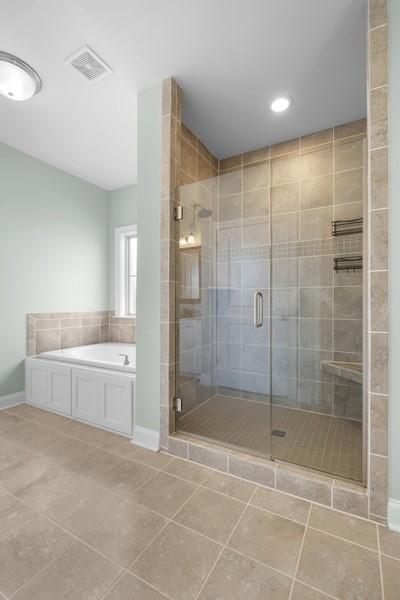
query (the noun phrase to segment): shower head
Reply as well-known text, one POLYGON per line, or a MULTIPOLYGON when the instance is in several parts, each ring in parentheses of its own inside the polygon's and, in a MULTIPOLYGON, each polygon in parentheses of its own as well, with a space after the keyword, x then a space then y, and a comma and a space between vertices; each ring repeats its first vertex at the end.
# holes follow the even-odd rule
POLYGON ((212 214, 212 210, 208 208, 202 207, 200 207, 197 214, 198 214, 198 217, 203 218, 207 218, 211 216, 212 214))

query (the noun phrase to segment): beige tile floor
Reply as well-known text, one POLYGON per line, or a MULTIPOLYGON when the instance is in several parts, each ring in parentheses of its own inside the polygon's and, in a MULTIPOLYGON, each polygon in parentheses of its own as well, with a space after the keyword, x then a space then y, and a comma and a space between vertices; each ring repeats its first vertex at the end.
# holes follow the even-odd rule
POLYGON ((238 448, 262 457, 271 457, 284 461, 358 481, 362 480, 362 424, 352 420, 277 406, 270 405, 222 395, 217 395, 180 419, 178 425, 180 431, 225 444, 231 447, 238 448), (270 436, 271 429, 286 431, 285 437, 270 436))
POLYGON ((374 523, 354 517, 161 453, 155 454, 132 445, 125 438, 25 405, 0 412, 0 597, 16 600, 318 600, 331 597, 346 600, 398 600, 400 596, 400 536, 374 523))

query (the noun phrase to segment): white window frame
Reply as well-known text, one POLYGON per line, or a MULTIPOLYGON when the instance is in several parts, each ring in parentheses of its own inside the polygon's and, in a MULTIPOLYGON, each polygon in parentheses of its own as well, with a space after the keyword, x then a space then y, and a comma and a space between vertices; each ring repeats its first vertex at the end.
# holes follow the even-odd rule
POLYGON ((128 295, 128 239, 132 237, 137 237, 137 225, 115 227, 114 265, 115 273, 115 312, 116 316, 124 318, 136 318, 136 314, 128 314, 127 310, 128 302, 127 293, 128 295))

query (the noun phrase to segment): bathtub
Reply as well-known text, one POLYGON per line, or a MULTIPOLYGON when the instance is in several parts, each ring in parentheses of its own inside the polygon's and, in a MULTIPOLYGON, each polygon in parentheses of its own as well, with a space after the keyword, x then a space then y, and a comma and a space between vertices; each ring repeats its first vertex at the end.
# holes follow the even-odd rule
POLYGON ((134 416, 136 349, 135 344, 113 343, 103 343, 45 352, 25 359, 26 379, 26 402, 40 407, 123 435, 133 436, 134 416), (124 357, 118 354, 127 354, 130 362, 129 366, 124 366, 124 357))
POLYGON ((103 343, 74 347, 66 349, 43 352, 37 356, 47 359, 61 361, 65 363, 71 363, 108 369, 122 371, 129 373, 136 373, 136 345, 134 344, 112 342, 108 343, 103 343), (127 354, 130 364, 124 367, 124 356, 119 356, 119 354, 127 354))

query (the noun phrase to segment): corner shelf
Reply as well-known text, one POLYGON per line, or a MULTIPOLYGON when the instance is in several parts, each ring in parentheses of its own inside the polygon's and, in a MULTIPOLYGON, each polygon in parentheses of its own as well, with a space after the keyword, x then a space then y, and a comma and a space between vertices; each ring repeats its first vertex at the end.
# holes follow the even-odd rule
POLYGON ((321 366, 323 370, 334 375, 338 376, 356 383, 362 384, 363 374, 362 363, 341 362, 333 361, 321 361, 321 366))

